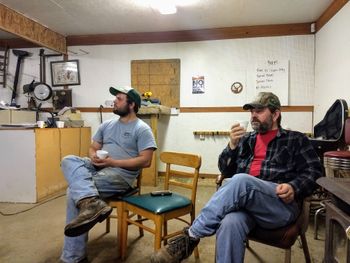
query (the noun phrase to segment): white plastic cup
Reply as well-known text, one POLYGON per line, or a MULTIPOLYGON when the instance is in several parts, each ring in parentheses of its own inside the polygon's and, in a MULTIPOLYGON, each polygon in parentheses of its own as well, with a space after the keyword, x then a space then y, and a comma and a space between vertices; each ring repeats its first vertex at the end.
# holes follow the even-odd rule
POLYGON ((96 154, 99 159, 104 159, 108 156, 108 152, 103 150, 98 150, 97 149, 96 154))
POLYGON ((248 121, 244 121, 240 120, 238 121, 237 121, 241 127, 243 127, 246 131, 248 126, 248 121))
POLYGON ((64 121, 56 121, 56 124, 57 128, 64 128, 64 121))
POLYGON ((45 126, 45 122, 43 121, 37 121, 37 124, 39 128, 44 128, 45 126))

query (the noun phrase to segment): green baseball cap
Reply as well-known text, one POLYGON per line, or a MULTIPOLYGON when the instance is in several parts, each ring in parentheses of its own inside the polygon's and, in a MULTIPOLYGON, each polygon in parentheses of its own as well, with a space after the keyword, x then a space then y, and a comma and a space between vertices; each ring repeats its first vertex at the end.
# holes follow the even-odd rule
POLYGON ((245 104, 243 107, 244 110, 249 110, 255 108, 260 108, 271 107, 276 109, 280 109, 281 107, 281 105, 279 99, 276 95, 271 92, 260 92, 254 100, 250 103, 245 104))
POLYGON ((135 102, 139 109, 141 106, 141 97, 137 91, 134 88, 126 86, 121 86, 123 87, 110 87, 109 90, 111 94, 115 96, 119 93, 122 93, 127 95, 131 100, 135 102))

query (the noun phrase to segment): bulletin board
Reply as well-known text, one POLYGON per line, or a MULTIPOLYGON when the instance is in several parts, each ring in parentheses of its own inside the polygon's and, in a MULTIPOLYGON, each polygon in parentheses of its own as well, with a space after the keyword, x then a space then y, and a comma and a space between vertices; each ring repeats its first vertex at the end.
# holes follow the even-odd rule
POLYGON ((278 60, 266 59, 268 60, 257 61, 255 69, 255 83, 256 93, 261 92, 272 92, 278 96, 282 105, 288 105, 289 85, 289 60, 278 60))
POLYGON ((178 108, 180 105, 180 59, 161 59, 159 60, 131 60, 131 85, 136 89, 142 94, 145 92, 150 91, 152 92, 152 98, 161 100, 161 105, 178 108))

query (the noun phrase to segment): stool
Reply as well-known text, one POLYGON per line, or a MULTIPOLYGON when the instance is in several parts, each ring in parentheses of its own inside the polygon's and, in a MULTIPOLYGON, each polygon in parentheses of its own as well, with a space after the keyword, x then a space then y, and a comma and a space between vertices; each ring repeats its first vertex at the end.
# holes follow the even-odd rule
POLYGON ((326 169, 326 173, 328 177, 340 177, 337 173, 339 170, 350 171, 350 151, 330 151, 324 153, 324 165, 326 169))

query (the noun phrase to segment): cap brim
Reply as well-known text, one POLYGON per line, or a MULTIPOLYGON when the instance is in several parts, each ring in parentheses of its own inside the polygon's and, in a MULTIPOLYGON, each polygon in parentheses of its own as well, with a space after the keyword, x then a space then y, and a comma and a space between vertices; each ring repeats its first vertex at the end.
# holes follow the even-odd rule
POLYGON ((249 110, 257 108, 260 109, 265 108, 265 106, 261 104, 257 103, 247 103, 249 104, 245 104, 243 107, 244 110, 249 110))
POLYGON ((110 93, 115 96, 119 93, 124 93, 125 95, 125 93, 113 87, 110 87, 109 90, 110 93))

